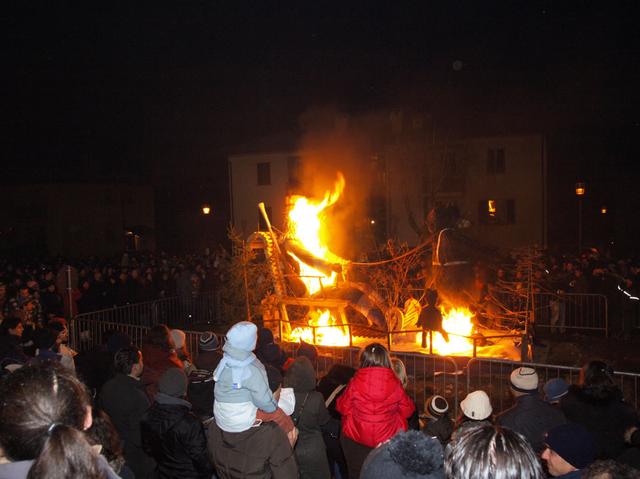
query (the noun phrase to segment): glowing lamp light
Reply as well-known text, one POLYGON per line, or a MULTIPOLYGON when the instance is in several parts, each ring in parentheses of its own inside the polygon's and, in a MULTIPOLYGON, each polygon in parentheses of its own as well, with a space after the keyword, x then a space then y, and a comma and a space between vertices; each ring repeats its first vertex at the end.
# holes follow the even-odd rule
POLYGON ((602 215, 606 215, 607 213, 607 208, 608 207, 605 206, 601 207, 600 211, 602 215))
POLYGON ((371 221, 370 219, 370 224, 373 225, 375 225, 376 222, 373 218, 371 221))
POLYGON ((585 195, 586 189, 586 184, 582 182, 579 182, 575 184, 575 192, 577 196, 581 196, 585 195))
POLYGON ((495 217, 497 212, 496 203, 496 201, 494 200, 488 200, 488 212, 490 217, 495 217))
POLYGON ((211 211, 210 205, 206 204, 203 204, 201 210, 204 215, 209 215, 211 211))

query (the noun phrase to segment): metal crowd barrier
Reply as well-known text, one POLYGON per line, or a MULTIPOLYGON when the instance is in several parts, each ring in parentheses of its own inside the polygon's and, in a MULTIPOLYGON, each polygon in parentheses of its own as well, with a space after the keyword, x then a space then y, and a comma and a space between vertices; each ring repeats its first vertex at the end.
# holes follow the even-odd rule
MULTIPOLYGON (((485 358, 471 358, 466 366, 466 388, 465 395, 475 390, 480 389, 484 390, 490 397, 494 412, 499 412, 505 410, 513 404, 513 398, 510 392, 510 375, 513 369, 522 366, 529 366, 535 369, 539 377, 540 390, 549 379, 562 378, 569 384, 578 384, 580 368, 564 366, 485 358)), ((637 409, 640 404, 640 374, 616 371, 613 376, 615 381, 622 390, 625 400, 637 409)))
MULTIPOLYGON (((141 349, 143 338, 152 326, 130 324, 119 322, 108 322, 94 318, 82 317, 85 315, 80 315, 73 319, 69 324, 69 338, 70 346, 75 350, 79 352, 88 351, 99 347, 105 343, 109 335, 114 332, 118 332, 127 335, 131 340, 134 345, 141 349)), ((185 330, 187 351, 191 352, 192 357, 197 357, 199 337, 202 333, 201 331, 191 331, 185 330)))
MULTIPOLYGON (((435 393, 441 395, 448 400, 452 410, 457 410, 459 398, 459 378, 462 373, 454 359, 450 357, 406 352, 392 352, 392 356, 402 360, 405 366, 408 378, 407 392, 414 401, 421 412, 426 399, 435 393)), ((315 366, 318 378, 327 374, 333 365, 345 365, 357 369, 359 365, 359 358, 360 348, 350 347, 339 347, 317 346, 318 356, 315 366)), ((281 346, 288 356, 295 357, 297 352, 298 343, 283 342, 281 346)))
POLYGON ((548 293, 537 293, 535 297, 534 309, 535 313, 535 327, 547 329, 553 332, 558 332, 562 333, 566 330, 599 331, 603 331, 608 335, 608 310, 607 297, 599 294, 563 294, 559 295, 548 293), (561 324, 564 316, 564 326, 561 324))
POLYGON ((162 323, 170 325, 181 326, 197 323, 210 323, 221 317, 221 299, 220 292, 203 293, 193 298, 185 298, 177 296, 139 303, 125 305, 77 315, 75 319, 92 319, 105 322, 127 324, 142 326, 151 326, 162 323))

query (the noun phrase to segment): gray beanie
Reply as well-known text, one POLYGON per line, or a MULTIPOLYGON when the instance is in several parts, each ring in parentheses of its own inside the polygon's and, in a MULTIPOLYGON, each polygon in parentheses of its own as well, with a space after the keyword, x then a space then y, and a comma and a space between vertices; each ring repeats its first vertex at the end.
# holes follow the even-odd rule
POLYGON ((182 369, 176 368, 169 368, 160 378, 158 384, 158 391, 170 396, 179 398, 185 396, 187 391, 188 380, 186 375, 182 369))

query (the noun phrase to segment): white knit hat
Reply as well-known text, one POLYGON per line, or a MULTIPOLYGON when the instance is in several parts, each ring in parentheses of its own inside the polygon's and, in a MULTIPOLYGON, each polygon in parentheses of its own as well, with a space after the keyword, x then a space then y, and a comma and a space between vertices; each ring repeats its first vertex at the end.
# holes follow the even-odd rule
POLYGON ((177 349, 181 349, 185 344, 186 336, 184 332, 182 330, 178 329, 172 329, 170 332, 171 337, 174 343, 175 348, 177 349))
POLYGON ((489 417, 492 412, 492 407, 488 395, 483 390, 477 390, 468 394, 460 404, 460 406, 465 416, 474 420, 483 420, 489 417))
POLYGON ((535 369, 523 366, 512 371, 510 377, 511 387, 516 391, 524 393, 529 393, 537 391, 539 379, 535 369))
POLYGON ((232 326, 226 334, 226 343, 230 346, 243 351, 251 352, 255 349, 257 340, 257 327, 254 323, 246 321, 241 321, 232 326))

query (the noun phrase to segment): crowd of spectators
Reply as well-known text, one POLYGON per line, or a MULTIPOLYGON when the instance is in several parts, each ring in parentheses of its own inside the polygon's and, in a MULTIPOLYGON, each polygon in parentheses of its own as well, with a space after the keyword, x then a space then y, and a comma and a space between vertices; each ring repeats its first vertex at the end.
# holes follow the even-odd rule
POLYGON ((184 332, 159 325, 150 329, 138 350, 127 336, 116 332, 104 335, 104 344, 95 350, 79 354, 69 351, 75 367, 63 363, 60 348, 64 343, 64 323, 47 354, 28 355, 17 342, 14 348, 23 355, 4 367, 0 387, 0 478, 86 477, 91 478, 339 478, 451 478, 640 478, 640 436, 637 411, 625 402, 607 363, 592 360, 583 368, 577 385, 555 378, 542 385, 535 369, 524 366, 513 369, 508 380, 513 399, 512 407, 496 412, 485 389, 470 391, 455 412, 446 397, 434 394, 418 406, 406 391, 412 384, 402 360, 392 357, 383 345, 374 342, 361 349, 358 368, 336 364, 322 378, 317 378, 318 350, 302 342, 290 358, 273 339, 271 331, 244 320, 231 327, 224 339, 212 332, 201 333, 196 351, 187 350, 184 332))
POLYGON ((26 264, 16 264, 8 262, 0 262, 0 320, 5 316, 20 315, 25 321, 46 322, 47 318, 58 316, 67 317, 71 315, 174 296, 190 297, 202 292, 213 291, 221 280, 220 255, 171 257, 164 254, 154 255, 130 255, 126 253, 122 257, 112 260, 101 260, 94 258, 81 261, 66 261, 62 259, 45 260, 26 264))

